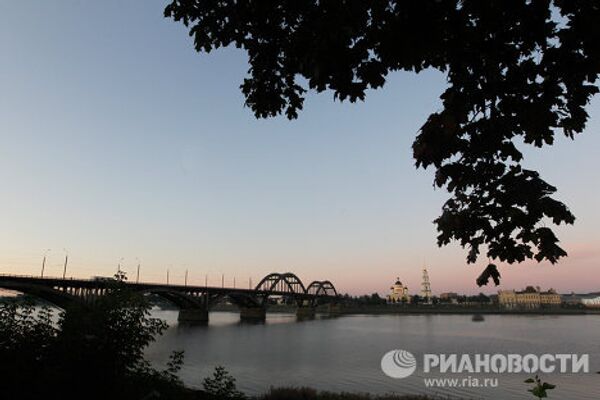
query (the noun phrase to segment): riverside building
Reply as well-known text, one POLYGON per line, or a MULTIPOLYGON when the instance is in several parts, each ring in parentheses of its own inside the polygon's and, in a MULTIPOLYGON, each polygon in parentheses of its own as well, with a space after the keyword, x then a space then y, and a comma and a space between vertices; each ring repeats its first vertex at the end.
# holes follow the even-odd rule
POLYGON ((561 304, 561 296, 554 289, 550 289, 547 291, 541 291, 539 287, 527 286, 523 291, 507 290, 500 290, 498 293, 498 301, 501 308, 508 309, 535 309, 553 307, 559 307, 561 304))

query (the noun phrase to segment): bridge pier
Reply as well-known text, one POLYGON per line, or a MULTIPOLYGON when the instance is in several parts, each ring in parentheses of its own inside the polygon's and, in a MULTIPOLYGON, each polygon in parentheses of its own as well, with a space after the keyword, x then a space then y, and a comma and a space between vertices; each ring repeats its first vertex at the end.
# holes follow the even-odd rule
POLYGON ((204 324, 208 323, 209 319, 208 310, 201 308, 189 308, 185 309, 180 309, 178 316, 178 322, 186 324, 204 324))
POLYGON ((309 307, 298 307, 296 311, 296 315, 298 319, 307 319, 314 318, 315 316, 315 308, 313 307, 307 306, 309 307))
POLYGON ((262 307, 240 307, 240 319, 243 321, 264 321, 266 318, 266 308, 262 307))

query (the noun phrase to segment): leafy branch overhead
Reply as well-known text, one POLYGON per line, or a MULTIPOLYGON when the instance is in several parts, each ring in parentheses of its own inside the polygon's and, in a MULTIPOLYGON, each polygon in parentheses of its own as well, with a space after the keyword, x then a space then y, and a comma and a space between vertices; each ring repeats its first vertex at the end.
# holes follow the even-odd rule
POLYGON ((174 0, 165 8, 165 15, 186 25, 198 51, 207 52, 223 46, 234 45, 247 51, 250 65, 249 75, 241 85, 248 106, 260 119, 284 113, 290 119, 297 118, 308 88, 319 92, 332 89, 337 100, 364 100, 366 90, 383 87, 388 73, 401 70, 418 72, 433 67, 447 74, 448 87, 441 95, 443 107, 426 120, 413 145, 416 167, 436 168, 435 185, 446 188, 451 195, 436 220, 439 246, 455 240, 468 250, 467 262, 474 263, 483 247, 490 258, 512 263, 531 258, 556 262, 566 254, 552 230, 543 225, 544 221, 572 224, 575 218, 564 204, 551 197, 556 189, 541 178, 537 172, 522 167, 523 156, 516 143, 522 142, 539 147, 552 144, 559 131, 571 139, 585 128, 588 117, 585 107, 598 89, 597 80, 600 69, 600 2, 596 0, 446 0, 394 1, 353 0, 310 1, 306 0, 240 1, 174 0), (305 78, 307 88, 298 83, 298 77, 305 78))

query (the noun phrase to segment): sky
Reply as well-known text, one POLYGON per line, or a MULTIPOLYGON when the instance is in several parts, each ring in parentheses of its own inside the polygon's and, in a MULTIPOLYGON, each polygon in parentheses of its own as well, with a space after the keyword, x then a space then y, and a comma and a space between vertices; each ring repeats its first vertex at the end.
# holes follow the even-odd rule
POLYGON ((207 54, 196 54, 185 27, 161 16, 166 1, 123 2, 43 1, 0 2, 0 222, 0 273, 39 275, 43 256, 47 254, 46 275, 61 276, 65 254, 69 256, 67 277, 112 276, 120 265, 132 277, 139 262, 142 281, 165 282, 168 269, 171 282, 182 283, 187 269, 190 284, 220 284, 223 274, 227 285, 248 286, 270 272, 294 272, 305 282, 330 279, 340 292, 385 294, 397 276, 414 292, 419 289, 423 264, 428 268, 433 292, 493 293, 499 289, 521 288, 528 284, 579 292, 600 290, 600 157, 600 101, 597 97, 587 108, 592 118, 585 132, 573 141, 561 137, 553 148, 526 151, 525 166, 539 169, 545 179, 559 188, 557 198, 567 203, 578 219, 575 225, 556 229, 569 257, 555 266, 533 262, 501 267, 502 286, 478 288, 474 281, 488 262, 483 258, 470 267, 465 261, 466 253, 457 243, 438 249, 433 222, 449 194, 432 186, 433 171, 415 170, 410 144, 429 114, 440 109, 439 96, 446 86, 445 75, 435 71, 390 74, 384 89, 369 92, 365 102, 355 104, 333 101, 333 93, 309 94, 298 120, 290 121, 283 117, 257 121, 238 90, 248 68, 246 54, 236 49, 223 49, 207 54))

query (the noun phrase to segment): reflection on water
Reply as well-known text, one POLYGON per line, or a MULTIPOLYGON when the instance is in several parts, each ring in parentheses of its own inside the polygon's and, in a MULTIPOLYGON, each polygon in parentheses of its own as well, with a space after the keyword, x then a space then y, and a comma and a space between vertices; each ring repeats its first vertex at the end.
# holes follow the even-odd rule
MULTIPOLYGON (((413 353, 421 361, 423 353, 503 353, 535 354, 552 353, 590 353, 591 374, 565 375, 556 374, 545 376, 545 380, 557 385, 550 398, 600 400, 600 376, 594 373, 600 370, 600 316, 536 316, 486 315, 484 321, 474 322, 469 315, 454 315, 350 316, 300 321, 292 314, 268 314, 266 324, 240 324, 238 313, 211 313, 209 326, 197 327, 177 326, 177 311, 155 311, 156 316, 167 320, 172 327, 148 351, 149 358, 158 364, 165 363, 171 350, 185 350, 185 365, 180 374, 187 386, 200 387, 203 378, 211 374, 215 365, 223 365, 236 377, 239 388, 248 393, 262 393, 272 386, 311 386, 323 390, 381 393, 390 392, 504 400, 531 398, 523 381, 528 376, 519 374, 484 375, 476 373, 476 377, 498 377, 499 388, 482 388, 425 389, 423 378, 432 376, 419 370, 409 378, 397 380, 385 376, 380 370, 380 360, 383 354, 392 349, 404 349, 413 353)), ((469 375, 448 375, 443 376, 464 378, 469 375)))

